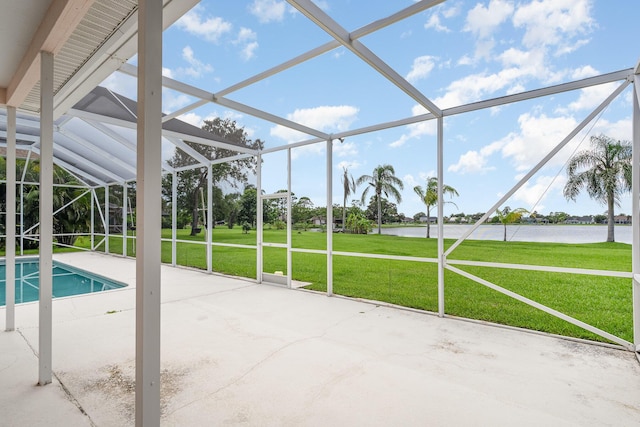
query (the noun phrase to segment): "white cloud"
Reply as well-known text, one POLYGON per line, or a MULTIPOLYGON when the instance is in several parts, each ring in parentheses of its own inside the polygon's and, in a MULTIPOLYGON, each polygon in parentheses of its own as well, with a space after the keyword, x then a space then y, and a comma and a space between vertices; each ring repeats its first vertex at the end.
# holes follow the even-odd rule
POLYGON ((355 156, 358 154, 358 150, 356 144, 352 142, 345 142, 341 143, 337 142, 334 142, 333 147, 333 152, 336 157, 342 157, 355 156))
MULTIPOLYGON (((411 124, 406 126, 408 133, 403 134, 396 140, 388 145, 392 148, 397 148, 403 146, 408 141, 415 138, 419 138, 425 135, 437 135, 437 124, 436 120, 429 120, 411 124)), ((412 108, 412 116, 414 117, 428 113, 428 111, 421 105, 415 105, 412 108)))
POLYGON ((411 69, 406 78, 408 81, 413 83, 418 80, 426 78, 434 67, 436 58, 432 56, 426 55, 415 58, 411 69))
POLYGON ((205 74, 213 71, 213 67, 209 64, 206 64, 196 58, 193 51, 194 50, 188 45, 183 48, 182 53, 182 58, 191 66, 187 67, 182 67, 177 69, 176 72, 177 75, 185 75, 194 78, 198 78, 205 74))
POLYGON ((177 27, 189 33, 211 42, 217 43, 224 34, 231 32, 233 25, 229 22, 220 17, 206 17, 202 16, 204 9, 201 5, 197 5, 179 19, 176 23, 177 27))
POLYGON ((403 146, 410 138, 411 137, 407 134, 402 134, 399 138, 389 144, 390 148, 397 148, 403 146))
POLYGON ((199 128, 201 128, 205 120, 212 120, 219 116, 218 114, 214 113, 209 114, 205 117, 193 112, 189 112, 182 115, 177 118, 182 121, 183 121, 199 128))
POLYGON ((580 90, 580 94, 577 100, 568 104, 566 108, 561 108, 557 110, 560 112, 573 111, 592 110, 605 100, 615 89, 620 84, 614 83, 609 83, 585 88, 580 90))
POLYGON ((284 15, 286 8, 286 4, 284 1, 270 0, 254 0, 249 7, 250 13, 257 17, 260 23, 279 22, 284 19, 284 15))
POLYGON ((530 180, 527 182, 512 196, 515 201, 519 201, 525 204, 524 208, 530 211, 542 211, 546 207, 541 203, 550 195, 554 193, 561 193, 566 181, 566 179, 563 174, 558 176, 540 176, 536 178, 534 183, 530 180))
POLYGON ((162 109, 164 113, 171 113, 171 112, 181 108, 191 102, 191 98, 187 95, 172 91, 168 90, 164 90, 162 95, 162 109))
POLYGON ((587 65, 582 67, 575 69, 571 75, 572 79, 582 79, 598 75, 599 73, 598 71, 591 66, 587 65))
POLYGON ((493 93, 506 87, 520 74, 520 70, 513 68, 500 71, 499 73, 491 74, 482 73, 469 75, 453 82, 448 86, 446 94, 434 100, 435 104, 442 108, 448 108, 480 100, 484 95, 493 93))
POLYGON ((255 56, 255 52, 259 45, 257 41, 257 34, 253 30, 243 27, 239 31, 237 38, 234 42, 234 44, 241 45, 242 47, 240 54, 242 58, 246 61, 251 59, 255 56))
POLYGON ((178 117, 178 119, 194 126, 201 127, 203 123, 203 117, 193 112, 189 112, 178 117))
POLYGON ((244 60, 248 60, 254 57, 255 55, 255 51, 257 50, 258 46, 258 42, 251 42, 244 46, 244 47, 241 51, 241 56, 244 60))
POLYGON ((496 141, 484 147, 479 151, 471 150, 461 155, 457 163, 449 166, 448 171, 463 174, 471 174, 484 173, 495 169, 495 166, 487 166, 488 159, 493 153, 501 149, 503 145, 503 141, 496 141))
POLYGON ((137 79, 128 75, 121 73, 113 73, 103 81, 103 82, 99 85, 111 90, 116 93, 127 96, 129 98, 135 100, 137 99, 137 79))
POLYGON ((162 67, 162 75, 169 78, 174 78, 174 76, 172 70, 168 68, 164 67, 162 67))
POLYGON ((356 161, 341 161, 336 165, 336 169, 340 170, 341 172, 345 167, 350 173, 352 170, 356 170, 362 165, 360 162, 356 161))
MULTIPOLYGON (((347 130, 352 123, 357 119, 358 108, 351 106, 343 105, 341 106, 323 106, 305 109, 297 109, 292 113, 287 115, 287 119, 324 132, 338 132, 347 130)), ((305 134, 283 126, 278 125, 270 129, 270 134, 291 143, 309 138, 305 134)))
MULTIPOLYGON (((502 149, 503 157, 510 158, 518 171, 527 171, 535 165, 566 137, 578 125, 573 117, 549 117, 544 114, 537 116, 527 113, 520 115, 518 121, 520 128, 519 133, 511 133, 501 140, 504 145, 502 149)), ((551 159, 548 165, 563 165, 570 154, 569 150, 564 150, 551 159)))
POLYGON ((434 13, 432 14, 424 25, 424 29, 433 29, 439 32, 449 32, 451 31, 447 26, 442 23, 441 17, 447 19, 453 18, 459 14, 460 8, 458 4, 454 4, 450 7, 447 5, 440 5, 436 7, 434 13))
POLYGON ((242 27, 241 28, 237 37, 237 41, 238 43, 249 42, 257 39, 257 34, 252 30, 248 28, 242 27))
POLYGON ((438 14, 433 14, 424 25, 425 30, 426 29, 433 29, 439 32, 450 32, 451 30, 444 25, 441 24, 440 17, 438 14))
POLYGON ((595 25, 595 21, 591 16, 591 0, 538 0, 519 7, 514 14, 513 23, 515 27, 524 29, 523 43, 526 47, 545 46, 557 46, 558 52, 566 52, 574 50, 575 46, 584 44, 585 40, 576 38, 590 32, 595 25))
POLYGON ((472 9, 468 12, 465 25, 464 30, 471 32, 482 39, 489 38, 498 26, 507 20, 514 10, 512 2, 501 0, 491 0, 488 6, 486 7, 479 3, 472 9))
POLYGON ((604 134, 618 140, 632 141, 632 121, 631 117, 625 117, 613 122, 611 122, 603 118, 597 121, 590 133, 590 135, 595 135, 604 134))

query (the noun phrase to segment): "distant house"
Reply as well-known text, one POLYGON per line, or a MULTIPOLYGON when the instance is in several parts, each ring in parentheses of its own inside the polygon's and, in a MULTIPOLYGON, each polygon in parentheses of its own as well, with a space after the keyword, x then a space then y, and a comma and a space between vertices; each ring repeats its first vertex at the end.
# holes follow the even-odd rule
MULTIPOLYGON (((314 216, 310 220, 313 225, 318 226, 325 225, 326 223, 326 219, 322 217, 314 216)), ((340 221, 341 223, 341 220, 340 221)))
POLYGON ((630 224, 632 223, 630 215, 620 214, 622 215, 618 215, 614 216, 614 223, 617 224, 630 224))
POLYGON ((433 223, 437 223, 437 217, 432 217, 422 216, 419 218, 419 222, 424 223, 428 223, 426 222, 433 223))
POLYGON ((588 215, 586 216, 572 216, 568 217, 565 221, 565 224, 596 224, 595 220, 593 216, 588 215))

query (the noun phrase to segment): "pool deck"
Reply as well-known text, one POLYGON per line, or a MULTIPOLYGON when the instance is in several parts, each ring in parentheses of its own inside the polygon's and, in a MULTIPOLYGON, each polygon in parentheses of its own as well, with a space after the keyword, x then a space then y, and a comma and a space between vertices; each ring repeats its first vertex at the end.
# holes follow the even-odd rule
MULTIPOLYGON (((162 266, 162 426, 238 425, 243 426, 580 426, 640 426, 640 364, 633 353, 615 349, 477 323, 387 307, 300 290, 290 290, 246 280, 162 266)), ((5 309, 0 307, 0 426, 133 426, 135 339, 135 261, 92 253, 57 254, 54 259, 131 284, 125 289, 53 300, 53 353, 54 384, 37 387, 38 303, 29 303, 16 306, 16 331, 5 332, 5 309)))

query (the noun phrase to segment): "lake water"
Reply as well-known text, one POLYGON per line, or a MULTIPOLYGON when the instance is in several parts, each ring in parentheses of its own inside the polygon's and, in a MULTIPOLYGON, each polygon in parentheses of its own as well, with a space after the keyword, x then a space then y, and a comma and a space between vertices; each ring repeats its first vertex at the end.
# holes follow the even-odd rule
MULTIPOLYGON (((521 225, 515 224, 507 226, 507 241, 514 241, 573 243, 588 243, 605 242, 607 235, 607 225, 521 225)), ((483 224, 467 238, 475 240, 503 240, 504 228, 502 224, 494 225, 483 224)), ((426 226, 416 227, 382 228, 382 234, 410 237, 426 237, 426 226)), ((458 239, 473 226, 472 225, 454 224, 444 224, 444 238, 458 239)), ((617 225, 615 229, 615 242, 632 244, 632 227, 628 225, 617 225)), ((438 237, 437 225, 431 225, 430 234, 433 239, 438 237)), ((374 233, 377 231, 374 226, 374 233)))

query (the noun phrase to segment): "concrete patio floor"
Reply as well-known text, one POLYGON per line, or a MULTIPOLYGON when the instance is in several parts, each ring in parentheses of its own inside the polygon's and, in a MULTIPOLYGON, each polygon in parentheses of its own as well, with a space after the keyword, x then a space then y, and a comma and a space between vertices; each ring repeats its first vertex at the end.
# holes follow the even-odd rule
MULTIPOLYGON (((640 365, 631 352, 514 330, 375 305, 303 291, 290 290, 233 278, 162 266, 162 424, 168 426, 414 426, 590 426, 640 426, 640 365)), ((92 253, 55 254, 57 260, 131 284, 123 290, 53 300, 53 354, 54 384, 37 387, 38 303, 23 304, 16 307, 17 332, 0 332, 0 426, 125 426, 134 424, 135 298, 135 261, 92 253)), ((5 310, 0 308, 0 329, 4 331, 5 310)))

